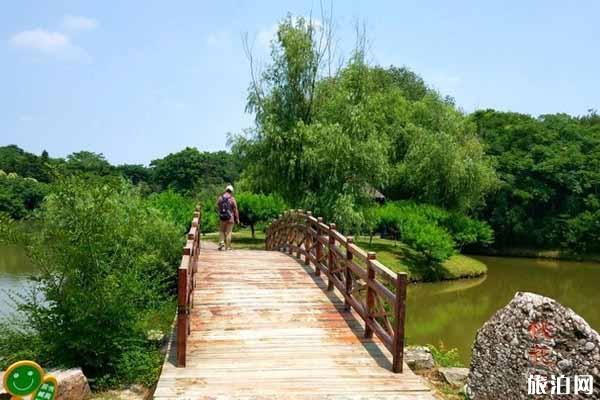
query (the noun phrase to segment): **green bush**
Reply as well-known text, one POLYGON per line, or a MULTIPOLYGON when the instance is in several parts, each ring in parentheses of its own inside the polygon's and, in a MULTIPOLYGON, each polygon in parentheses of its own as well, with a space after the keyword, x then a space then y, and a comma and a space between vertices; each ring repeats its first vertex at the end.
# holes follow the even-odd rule
POLYGON ((460 360, 458 349, 454 348, 448 350, 441 341, 437 347, 435 345, 429 344, 425 347, 429 348, 436 363, 440 367, 462 367, 463 365, 460 360))
POLYGON ((255 228, 258 223, 266 223, 280 214, 286 209, 286 205, 281 198, 275 195, 269 195, 249 193, 241 193, 236 195, 236 199, 240 216, 240 222, 251 227, 252 238, 255 238, 255 228))
MULTIPOLYGON (((32 260, 38 265, 39 273, 35 278, 36 286, 46 301, 40 303, 35 294, 18 307, 20 314, 16 325, 5 324, 0 330, 0 346, 5 358, 1 360, 3 368, 17 357, 27 355, 50 367, 71 367, 80 366, 88 377, 93 378, 96 386, 108 386, 136 381, 149 382, 156 377, 160 362, 157 345, 146 337, 149 329, 166 329, 170 321, 154 317, 163 314, 166 307, 173 304, 172 291, 183 239, 180 229, 162 213, 149 205, 138 193, 122 180, 112 178, 100 179, 69 178, 57 184, 36 215, 35 221, 39 229, 23 244, 32 260)), ((17 238, 5 229, 0 231, 4 239, 17 238)))
POLYGON ((174 223, 181 229, 182 233, 186 233, 189 229, 192 217, 195 207, 195 203, 193 199, 185 196, 170 189, 159 193, 155 193, 149 196, 148 201, 151 206, 161 211, 174 223))
POLYGON ((367 215, 375 220, 374 227, 379 230, 395 236, 433 261, 438 262, 445 260, 452 255, 455 249, 462 249, 464 245, 475 244, 487 245, 493 241, 493 231, 486 222, 476 220, 458 212, 450 212, 436 206, 425 204, 419 204, 409 201, 400 201, 398 202, 389 202, 382 206, 369 211, 367 215))
POLYGON ((13 173, 8 174, 0 174, 0 212, 4 212, 8 214, 13 218, 18 219, 24 218, 40 205, 47 192, 47 185, 39 182, 32 178, 23 178, 13 173))
POLYGON ((450 257, 454 252, 454 248, 455 244, 451 236, 444 228, 439 226, 434 220, 427 218, 427 213, 414 203, 394 203, 390 202, 380 208, 374 213, 377 220, 377 225, 380 230, 390 233, 421 254, 431 263, 439 263, 450 257))

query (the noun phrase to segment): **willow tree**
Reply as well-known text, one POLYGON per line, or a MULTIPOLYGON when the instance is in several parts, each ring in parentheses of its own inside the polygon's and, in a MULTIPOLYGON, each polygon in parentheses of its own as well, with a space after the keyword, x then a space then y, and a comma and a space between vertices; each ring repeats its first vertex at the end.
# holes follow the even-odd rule
POLYGON ((267 193, 279 193, 290 206, 311 209, 350 230, 358 230, 364 221, 364 209, 372 204, 370 193, 377 189, 392 198, 411 198, 462 211, 469 211, 481 203, 484 194, 494 186, 496 176, 475 135, 475 128, 449 99, 428 88, 420 77, 406 68, 384 68, 370 66, 366 61, 364 35, 359 34, 356 47, 348 61, 343 67, 330 74, 324 66, 327 52, 331 45, 330 29, 309 20, 288 17, 279 26, 277 37, 272 43, 271 62, 261 75, 253 71, 246 110, 255 114, 255 126, 242 135, 233 138, 233 149, 245 162, 245 177, 251 189, 267 193))

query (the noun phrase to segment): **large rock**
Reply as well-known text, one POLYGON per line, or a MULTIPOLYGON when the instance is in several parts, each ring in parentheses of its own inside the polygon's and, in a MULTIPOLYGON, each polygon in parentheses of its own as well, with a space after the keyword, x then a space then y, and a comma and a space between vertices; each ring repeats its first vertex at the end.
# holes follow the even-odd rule
MULTIPOLYGON (((90 388, 88 384, 87 379, 81 370, 82 369, 76 369, 49 371, 46 373, 54 376, 57 380, 58 384, 58 390, 56 400, 82 400, 88 397, 91 393, 90 388)), ((1 387, 0 392, 0 400, 5 398, 10 399, 10 396, 1 387)), ((0 383, 3 377, 3 372, 0 372, 0 383)))
POLYGON ((456 387, 461 387, 467 382, 467 378, 469 373, 469 368, 451 367, 439 367, 438 371, 446 383, 456 387))
POLYGON ((508 305, 501 309, 478 330, 474 345, 468 383, 468 394, 475 399, 521 399, 532 398, 527 389, 533 390, 535 380, 548 381, 542 385, 545 394, 541 394, 539 384, 537 389, 542 398, 600 399, 600 336, 579 316, 573 311, 561 305, 552 299, 531 293, 522 293, 518 292, 508 305), (575 376, 592 376, 594 383, 593 395, 583 395, 581 391, 575 396, 575 376), (557 377, 562 377, 561 383, 564 392, 568 377, 570 396, 557 394, 552 396, 553 384, 557 377))
POLYGON ((412 371, 427 369, 431 369, 435 367, 434 359, 431 353, 430 349, 424 346, 414 346, 404 349, 404 361, 409 367, 412 371))

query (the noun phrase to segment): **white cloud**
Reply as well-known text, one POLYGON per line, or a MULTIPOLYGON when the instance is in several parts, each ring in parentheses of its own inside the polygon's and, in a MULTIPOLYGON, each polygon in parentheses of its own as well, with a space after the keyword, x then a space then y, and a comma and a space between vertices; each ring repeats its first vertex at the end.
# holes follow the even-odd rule
POLYGON ((61 26, 65 29, 71 31, 75 31, 92 30, 94 29, 99 25, 95 19, 81 16, 64 15, 61 26))
POLYGON ((15 34, 10 38, 10 43, 14 46, 20 48, 31 49, 47 53, 55 53, 71 47, 70 40, 68 36, 62 33, 49 31, 39 28, 36 29, 23 31, 15 34))

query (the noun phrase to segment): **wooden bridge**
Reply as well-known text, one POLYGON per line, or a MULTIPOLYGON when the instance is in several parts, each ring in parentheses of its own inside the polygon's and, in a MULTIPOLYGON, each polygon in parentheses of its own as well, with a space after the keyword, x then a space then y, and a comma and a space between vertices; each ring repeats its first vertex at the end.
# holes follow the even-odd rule
POLYGON ((273 222, 267 232, 266 249, 278 251, 242 250, 220 252, 213 243, 203 243, 200 251, 200 213, 196 212, 184 251, 178 281, 179 307, 176 334, 172 340, 154 396, 158 399, 433 399, 427 386, 403 364, 404 316, 406 293, 406 275, 394 273, 377 261, 374 253, 366 253, 336 230, 334 225, 325 225, 321 220, 299 210, 289 212, 273 222))

